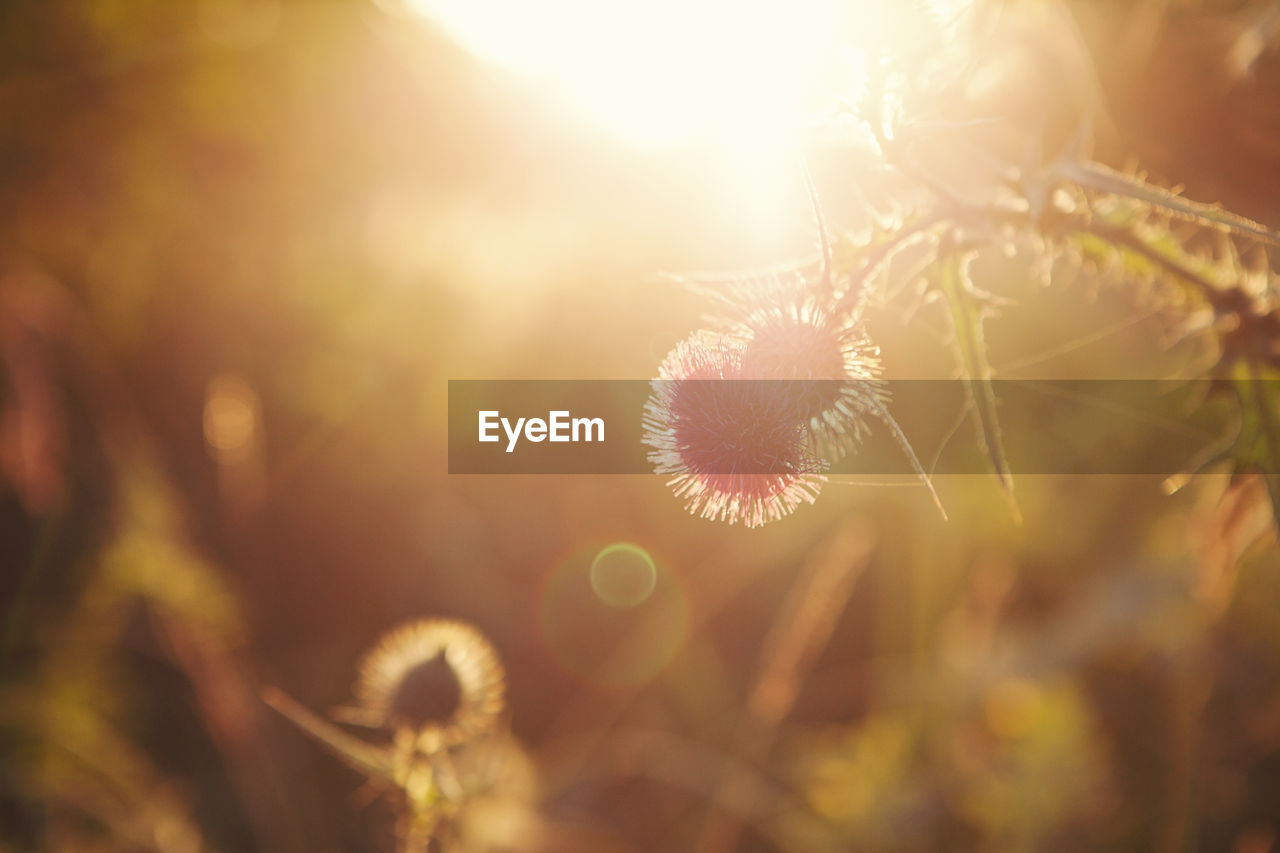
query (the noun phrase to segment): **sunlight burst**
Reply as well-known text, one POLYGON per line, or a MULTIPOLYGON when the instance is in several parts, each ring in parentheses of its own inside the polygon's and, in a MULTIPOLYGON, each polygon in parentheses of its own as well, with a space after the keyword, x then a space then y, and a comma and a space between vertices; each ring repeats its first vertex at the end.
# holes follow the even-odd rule
POLYGON ((778 140, 802 118, 805 101, 821 71, 835 59, 850 5, 828 0, 744 4, 727 0, 656 0, 641 4, 615 4, 576 0, 553 0, 535 5, 514 0, 408 0, 417 11, 439 24, 473 53, 516 71, 539 77, 598 122, 636 144, 658 145, 709 137, 734 137, 757 146, 764 140, 778 140))

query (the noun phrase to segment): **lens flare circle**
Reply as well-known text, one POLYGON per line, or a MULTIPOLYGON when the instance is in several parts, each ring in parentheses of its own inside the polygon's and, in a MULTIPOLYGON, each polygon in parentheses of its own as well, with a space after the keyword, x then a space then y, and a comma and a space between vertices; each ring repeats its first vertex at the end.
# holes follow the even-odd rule
POLYGON ((590 583, 598 598, 605 603, 618 608, 631 608, 643 604, 653 592, 657 583, 657 570, 654 561, 644 549, 636 545, 624 542, 610 545, 600 551, 592 562, 589 572, 590 583))
POLYGON ((550 567, 539 596, 537 617, 540 637, 549 655, 567 672, 599 688, 616 689, 642 685, 660 674, 687 642, 690 620, 690 603, 680 576, 642 547, 629 543, 597 543, 577 550, 550 567), (635 603, 621 605, 613 603, 605 595, 618 601, 635 603))

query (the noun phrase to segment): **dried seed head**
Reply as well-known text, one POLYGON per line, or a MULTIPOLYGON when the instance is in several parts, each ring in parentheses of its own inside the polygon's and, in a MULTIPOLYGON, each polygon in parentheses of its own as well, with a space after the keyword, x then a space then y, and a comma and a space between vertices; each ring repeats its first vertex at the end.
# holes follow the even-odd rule
POLYGON ((504 672, 495 650, 479 632, 462 622, 435 619, 412 622, 387 634, 362 662, 355 692, 360 712, 368 721, 393 730, 399 739, 407 732, 445 746, 456 744, 493 729, 504 709, 504 672))

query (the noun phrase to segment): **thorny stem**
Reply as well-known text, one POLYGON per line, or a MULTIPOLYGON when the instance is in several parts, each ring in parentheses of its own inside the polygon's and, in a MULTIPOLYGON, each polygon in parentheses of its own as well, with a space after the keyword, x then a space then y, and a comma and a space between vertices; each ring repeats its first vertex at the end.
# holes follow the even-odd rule
MULTIPOLYGON (((1073 224, 1074 233, 1092 236, 1133 253, 1154 264, 1164 272, 1194 287, 1219 317, 1226 316, 1237 318, 1244 331, 1236 333, 1258 332, 1260 337, 1269 337, 1266 329, 1250 328, 1262 321, 1274 321, 1274 317, 1260 317, 1254 313, 1252 298, 1240 286, 1224 287, 1154 248, 1129 229, 1095 222, 1078 222, 1073 224)), ((1248 348, 1248 358, 1254 362, 1280 367, 1280 353, 1262 350, 1250 344, 1248 348)))
POLYGON ((1209 279, 1183 266, 1150 246, 1128 229, 1095 222, 1077 223, 1076 233, 1087 234, 1136 253, 1159 267, 1164 271, 1196 287, 1215 309, 1220 309, 1225 291, 1209 279))
POLYGON ((831 287, 832 251, 821 203, 806 159, 801 160, 803 178, 818 232, 822 259, 820 285, 824 293, 829 292, 831 287))
POLYGON ((888 262, 898 252, 926 232, 942 224, 945 219, 941 216, 932 216, 911 225, 905 226, 883 243, 871 251, 870 255, 859 269, 849 275, 849 287, 837 301, 833 309, 836 314, 851 313, 856 309, 863 296, 866 282, 888 262))

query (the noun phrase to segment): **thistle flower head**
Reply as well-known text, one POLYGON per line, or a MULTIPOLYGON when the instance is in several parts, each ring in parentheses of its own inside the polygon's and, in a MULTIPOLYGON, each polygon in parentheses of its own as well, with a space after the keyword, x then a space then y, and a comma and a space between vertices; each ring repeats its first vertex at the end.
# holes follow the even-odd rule
POLYGON ((748 374, 773 379, 873 379, 878 371, 877 351, 858 325, 837 319, 822 304, 803 293, 784 291, 768 302, 759 302, 736 324, 732 336, 744 342, 743 367, 748 374))
POLYGON ((403 625, 385 635, 363 661, 355 690, 357 705, 334 712, 338 721, 391 731, 391 743, 366 742, 326 720, 275 688, 264 689, 263 698, 267 703, 354 768, 378 782, 394 784, 399 815, 400 851, 429 850, 444 826, 456 820, 472 793, 488 789, 494 780, 493 764, 483 758, 503 741, 504 672, 495 650, 475 628, 453 620, 425 619, 403 625))
POLYGON ((789 514, 803 502, 813 502, 824 481, 825 464, 814 454, 806 425, 791 395, 778 388, 782 383, 751 381, 743 374, 743 346, 725 336, 701 332, 682 342, 665 359, 645 408, 645 443, 654 449, 648 454, 658 473, 675 475, 670 483, 689 511, 705 518, 757 526, 789 514))
POLYGON ((768 298, 754 297, 752 308, 737 322, 731 335, 743 343, 742 368, 745 377, 790 381, 792 395, 822 454, 835 460, 858 445, 867 430, 866 416, 882 409, 887 394, 876 378, 879 372, 878 350, 872 345, 859 324, 835 316, 802 288, 779 282, 767 291, 768 298))
POLYGON ((504 672, 495 650, 479 632, 462 622, 432 618, 409 623, 388 633, 363 660, 354 690, 359 711, 367 723, 392 729, 398 741, 413 737, 425 747, 457 744, 494 728, 504 708, 504 672))

